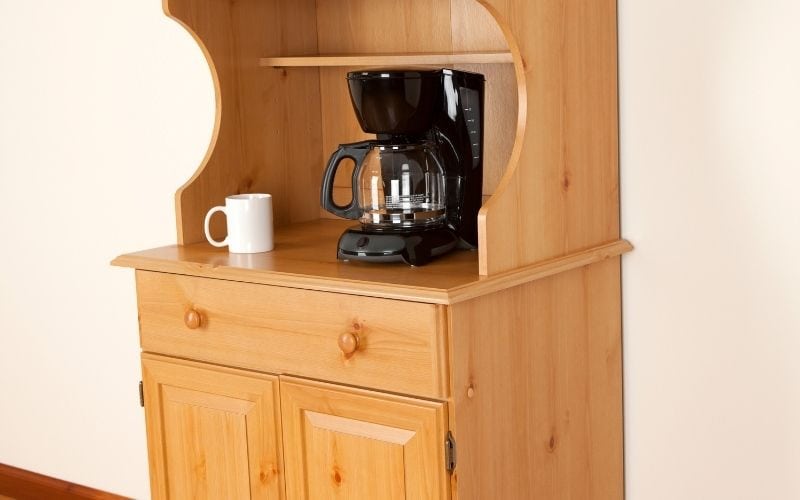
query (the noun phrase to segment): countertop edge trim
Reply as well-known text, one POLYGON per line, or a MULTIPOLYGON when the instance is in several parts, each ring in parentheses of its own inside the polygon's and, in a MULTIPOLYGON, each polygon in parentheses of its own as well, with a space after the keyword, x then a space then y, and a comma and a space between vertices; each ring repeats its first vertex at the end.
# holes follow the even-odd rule
POLYGON ((443 290, 396 285, 372 284, 367 282, 313 277, 284 273, 266 272, 263 277, 255 276, 253 271, 228 267, 210 267, 196 264, 197 272, 191 272, 192 263, 154 259, 140 256, 122 255, 112 260, 111 265, 136 269, 233 281, 347 294, 434 304, 453 304, 520 285, 615 257, 631 251, 634 247, 627 240, 621 239, 573 253, 477 280, 459 287, 443 290))
POLYGON ((523 267, 489 276, 486 279, 448 290, 448 304, 454 304, 510 288, 589 265, 611 258, 620 256, 633 250, 633 245, 627 240, 621 239, 612 242, 589 248, 585 250, 554 258, 523 267))

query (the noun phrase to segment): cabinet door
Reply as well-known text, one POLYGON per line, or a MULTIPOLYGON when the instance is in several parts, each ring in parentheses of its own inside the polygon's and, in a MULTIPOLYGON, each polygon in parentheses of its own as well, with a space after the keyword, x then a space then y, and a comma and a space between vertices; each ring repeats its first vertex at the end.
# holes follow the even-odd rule
POLYGON ((205 498, 214 499, 229 498, 284 499, 282 471, 278 398, 278 378, 273 376, 143 354, 142 359, 152 498, 205 498))
POLYGON ((445 466, 444 447, 446 428, 446 408, 444 403, 420 400, 325 384, 281 377, 281 404, 283 419, 287 496, 293 500, 342 499, 352 500, 445 499, 449 494, 449 481, 445 466))

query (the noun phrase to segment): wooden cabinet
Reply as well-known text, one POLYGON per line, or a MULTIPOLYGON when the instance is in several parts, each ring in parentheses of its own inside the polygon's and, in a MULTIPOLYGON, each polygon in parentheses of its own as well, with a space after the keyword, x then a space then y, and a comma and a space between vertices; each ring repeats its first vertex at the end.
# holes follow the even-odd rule
MULTIPOLYGON (((176 193, 177 245, 121 255, 113 263, 136 269, 152 488, 156 498, 419 499, 570 499, 619 500, 623 497, 620 256, 633 247, 620 237, 617 115, 616 0, 164 0, 165 11, 195 37, 208 60, 216 90, 217 117, 211 146, 197 172, 176 193), (335 253, 338 237, 351 222, 334 219, 319 207, 319 190, 326 157, 340 144, 367 139, 352 112, 344 74, 359 66, 437 65, 484 73, 486 81, 483 205, 478 216, 478 249, 453 252, 423 267, 338 262, 335 253), (236 255, 207 245, 202 229, 205 214, 229 194, 264 191, 273 195, 275 250, 264 254, 236 255)), ((342 167, 337 193, 347 195, 351 173, 342 167)), ((213 220, 211 232, 219 239, 224 230, 221 218, 213 220)))
MULTIPOLYGON (((444 304, 428 304, 409 294, 402 300, 315 290, 306 290, 141 270, 137 271, 145 399, 153 496, 157 498, 329 498, 484 499, 568 498, 619 499, 622 495, 622 435, 619 261, 614 245, 540 264, 515 277, 481 280, 467 288, 437 289, 444 304), (341 334, 359 337, 352 352, 339 346, 341 334)), ((192 264, 191 268, 214 274, 219 268, 192 264)))

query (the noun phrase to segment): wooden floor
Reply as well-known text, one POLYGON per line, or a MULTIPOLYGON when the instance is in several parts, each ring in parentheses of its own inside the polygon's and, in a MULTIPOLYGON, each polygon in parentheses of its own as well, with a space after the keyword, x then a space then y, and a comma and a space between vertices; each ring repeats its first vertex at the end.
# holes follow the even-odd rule
POLYGON ((79 500, 83 499, 102 500, 124 500, 128 498, 120 496, 25 470, 3 464, 0 464, 0 500, 12 499, 17 500, 79 500))

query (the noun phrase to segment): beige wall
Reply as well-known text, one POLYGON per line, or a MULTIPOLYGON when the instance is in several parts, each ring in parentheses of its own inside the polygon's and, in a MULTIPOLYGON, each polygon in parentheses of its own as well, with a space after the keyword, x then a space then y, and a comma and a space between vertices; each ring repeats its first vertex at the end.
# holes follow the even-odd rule
MULTIPOLYGON (((800 195, 800 36, 800 4, 793 0, 620 0, 623 231, 638 247, 624 262, 627 491, 631 500, 800 499, 800 276, 800 195)), ((0 264, 0 461, 139 498, 148 497, 142 411, 137 405, 138 347, 132 273, 106 265, 117 253, 174 242, 172 193, 202 159, 212 129, 213 95, 208 69, 189 35, 161 15, 159 0, 100 1, 0 0, 0 218, 3 228, 0 264)))
POLYGON ((800 498, 800 194, 800 4, 797 0, 620 0, 623 233, 638 247, 624 262, 624 338, 627 493, 632 500, 786 500, 800 498))
POLYGON ((162 15, 159 0, 106 1, 0 0, 0 219, 2 226, 0 253, 0 462, 139 498, 148 497, 143 412, 138 404, 137 385, 140 378, 133 272, 109 267, 108 262, 118 253, 175 242, 172 193, 198 166, 210 139, 213 117, 213 89, 208 67, 190 35, 162 15))

